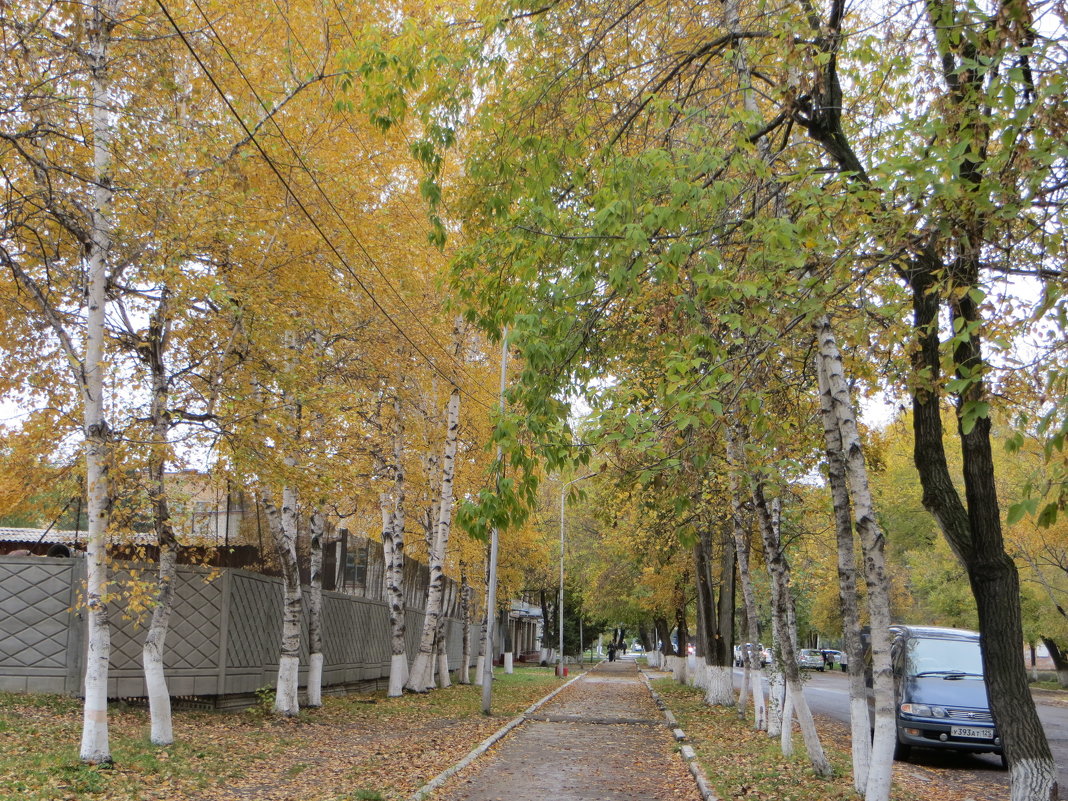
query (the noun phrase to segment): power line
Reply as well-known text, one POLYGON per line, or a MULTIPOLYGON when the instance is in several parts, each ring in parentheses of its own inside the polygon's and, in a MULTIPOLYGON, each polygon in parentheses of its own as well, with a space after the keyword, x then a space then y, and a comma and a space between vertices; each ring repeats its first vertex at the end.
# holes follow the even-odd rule
MULTIPOLYGON (((454 383, 452 377, 440 368, 418 345, 388 312, 358 275, 324 231, 248 127, 226 95, 181 28, 174 19, 163 0, 155 0, 157 5, 217 93, 275 176, 318 234, 352 278, 368 297, 374 306, 433 370, 450 383, 454 383)), ((457 383, 457 387, 472 400, 487 409, 493 408, 479 399, 457 383)))
MULTIPOLYGON (((387 286, 403 307, 430 338, 430 341, 434 343, 471 383, 490 396, 490 391, 481 385, 470 373, 463 364, 436 339, 434 334, 418 314, 411 308, 352 228, 348 221, 340 211, 326 192, 302 157, 299 151, 289 138, 274 115, 269 116, 270 121, 316 189, 345 229, 367 261, 379 275, 387 286)), ((198 1, 193 0, 194 5, 204 19, 208 27, 247 87, 251 91, 257 102, 264 111, 269 113, 270 109, 249 79, 234 55, 198 1)), ((311 62, 310 54, 292 28, 288 20, 278 7, 275 1, 275 6, 296 43, 311 62)), ((343 261, 346 270, 360 283, 361 287, 368 291, 354 273, 353 269, 347 263, 343 261)), ((310 218, 302 203, 297 199, 291 188, 287 184, 286 188, 310 218)), ((265 159, 269 158, 257 144, 258 148, 265 159)), ((375 305, 385 312, 384 308, 375 301, 375 305)), ((427 356, 420 350, 420 355, 429 360, 427 356)), ((197 59, 202 68, 207 70, 201 61, 197 59)), ((316 229, 326 238, 317 224, 316 229)), ((218 85, 209 77, 218 91, 218 85)), ((481 405, 490 408, 486 403, 481 405)), ((168 16, 174 26, 174 21, 168 16)), ((405 337, 411 343, 410 339, 405 337)))

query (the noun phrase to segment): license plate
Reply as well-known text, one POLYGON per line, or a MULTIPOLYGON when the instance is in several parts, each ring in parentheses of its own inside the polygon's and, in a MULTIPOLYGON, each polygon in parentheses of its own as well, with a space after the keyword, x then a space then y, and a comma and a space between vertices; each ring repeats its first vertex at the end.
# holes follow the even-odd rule
POLYGON ((957 737, 993 740, 993 730, 986 728, 958 726, 951 726, 951 736, 957 737))

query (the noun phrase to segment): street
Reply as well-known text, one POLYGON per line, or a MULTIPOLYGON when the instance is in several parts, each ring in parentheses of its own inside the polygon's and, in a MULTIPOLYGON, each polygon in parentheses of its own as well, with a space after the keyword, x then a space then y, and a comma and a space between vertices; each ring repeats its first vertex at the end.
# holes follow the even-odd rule
MULTIPOLYGON (((1008 785, 1008 773, 1001 768, 999 757, 989 754, 973 754, 917 748, 913 750, 908 763, 939 771, 947 783, 965 781, 989 784, 996 794, 991 797, 1005 797, 1004 792, 1008 785)), ((848 681, 846 674, 839 671, 806 671, 805 696, 814 714, 837 720, 848 726, 849 718, 848 681)), ((1035 696, 1037 711, 1043 723, 1058 770, 1058 781, 1061 787, 1068 787, 1068 702, 1055 694, 1038 692, 1035 696)), ((742 669, 735 669, 735 685, 739 687, 742 669)))

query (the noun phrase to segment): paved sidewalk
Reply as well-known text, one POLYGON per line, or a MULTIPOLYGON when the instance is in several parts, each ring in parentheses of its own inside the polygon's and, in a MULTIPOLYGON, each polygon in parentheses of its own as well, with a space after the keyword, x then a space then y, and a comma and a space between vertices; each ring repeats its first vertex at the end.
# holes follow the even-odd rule
POLYGON ((633 661, 600 664, 530 716, 527 721, 434 796, 435 801, 647 801, 701 801, 697 786, 675 748, 675 743, 633 661))

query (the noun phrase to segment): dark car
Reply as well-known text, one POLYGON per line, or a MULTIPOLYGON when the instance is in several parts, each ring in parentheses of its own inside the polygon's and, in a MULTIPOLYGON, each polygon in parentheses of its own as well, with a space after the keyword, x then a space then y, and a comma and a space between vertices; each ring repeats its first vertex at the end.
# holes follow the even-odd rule
POLYGON ((1002 753, 1001 740, 989 706, 980 650, 980 635, 976 632, 946 628, 895 625, 891 627, 891 656, 895 681, 897 741, 895 759, 907 759, 913 747, 952 749, 961 751, 1002 753))

